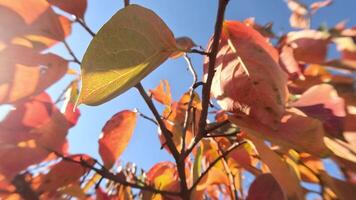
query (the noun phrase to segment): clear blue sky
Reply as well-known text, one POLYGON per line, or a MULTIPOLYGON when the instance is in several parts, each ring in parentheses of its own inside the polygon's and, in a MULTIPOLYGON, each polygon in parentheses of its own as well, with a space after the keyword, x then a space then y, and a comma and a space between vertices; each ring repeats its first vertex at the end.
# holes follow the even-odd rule
MULTIPOLYGON (((205 47, 213 31, 218 0, 132 0, 132 3, 143 5, 157 13, 167 24, 176 36, 189 36, 198 44, 205 47)), ((132 89, 124 94, 100 106, 92 107, 80 105, 82 115, 77 126, 71 129, 69 134, 70 148, 71 153, 87 153, 98 158, 98 137, 104 124, 112 115, 121 110, 137 108, 147 115, 151 114, 136 90, 132 89)), ((257 22, 262 24, 273 21, 276 34, 290 30, 289 21, 290 12, 283 0, 231 0, 226 13, 226 19, 235 20, 242 20, 249 17, 255 17, 257 22)), ((130 161, 147 170, 156 162, 171 159, 165 150, 160 150, 160 145, 157 134, 157 127, 147 120, 139 118, 133 138, 121 159, 124 162, 130 161)), ((174 98, 178 100, 182 93, 188 89, 192 79, 190 74, 186 69, 186 64, 183 59, 167 61, 144 80, 143 84, 146 89, 153 88, 163 79, 169 80, 174 98)), ((330 27, 345 19, 349 19, 349 26, 356 24, 356 16, 355 12, 356 0, 335 0, 334 4, 330 7, 322 9, 315 15, 312 21, 312 26, 316 27, 325 21, 330 27)), ((89 0, 89 6, 85 18, 90 28, 96 32, 114 13, 123 7, 123 0, 89 0)), ((77 23, 73 28, 73 33, 67 40, 77 56, 81 58, 91 39, 90 35, 85 32, 77 23)), ((48 90, 54 100, 71 79, 69 76, 48 90)), ((202 70, 202 56, 192 55, 194 65, 201 78, 202 70)), ((59 45, 52 50, 67 58, 70 58, 65 49, 59 45)), ((0 106, 0 118, 5 112, 0 106)), ((71 68, 80 69, 74 63, 71 68)), ((315 1, 303 0, 308 4, 315 1)))

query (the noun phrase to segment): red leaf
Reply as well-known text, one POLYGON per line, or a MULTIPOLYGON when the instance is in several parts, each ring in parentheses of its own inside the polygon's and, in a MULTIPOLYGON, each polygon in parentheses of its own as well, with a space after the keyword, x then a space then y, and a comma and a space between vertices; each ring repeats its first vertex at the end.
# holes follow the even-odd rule
POLYGON ((77 18, 84 19, 84 15, 86 11, 87 7, 87 0, 47 0, 49 3, 67 12, 76 16, 77 18))
MULTIPOLYGON (((286 86, 287 77, 278 64, 278 53, 274 47, 267 43, 265 38, 252 28, 247 26, 240 22, 234 21, 226 21, 224 25, 219 51, 215 67, 216 71, 212 86, 212 94, 217 100, 219 104, 224 110, 232 112, 243 112, 266 125, 273 127, 277 126, 280 118, 283 114, 288 93, 286 86)), ((208 58, 206 56, 204 65, 205 77, 208 67, 208 58)), ((211 40, 209 46, 210 49, 211 40)))
POLYGON ((324 127, 327 133, 331 134, 333 137, 342 138, 343 128, 343 119, 346 115, 345 108, 345 103, 343 99, 339 97, 336 90, 331 85, 325 84, 321 84, 319 85, 315 85, 304 92, 298 101, 292 103, 291 105, 297 107, 309 116, 316 118, 324 122, 324 127))
POLYGON ((51 102, 47 94, 43 94, 34 98, 22 105, 18 105, 16 110, 10 112, 4 120, 0 124, 1 145, 0 150, 0 160, 7 160, 1 164, 0 173, 11 179, 17 173, 25 169, 30 165, 38 163, 48 158, 50 153, 49 149, 62 152, 63 146, 66 142, 66 137, 68 128, 66 119, 51 102))
POLYGON ((259 200, 263 199, 274 200, 280 200, 285 199, 284 193, 278 183, 275 179, 271 174, 262 174, 257 177, 251 185, 248 192, 247 200, 259 200))
POLYGON ((105 167, 110 168, 112 167, 116 160, 123 152, 128 145, 134 131, 136 125, 137 113, 129 110, 124 110, 114 115, 105 125, 102 130, 102 133, 99 139, 99 152, 102 159, 104 163, 105 167))
POLYGON ((294 56, 297 61, 307 63, 322 63, 326 60, 328 45, 330 41, 330 35, 324 32, 313 30, 301 30, 303 31, 292 32, 288 33, 286 43, 293 48, 294 56))
POLYGON ((295 108, 285 112, 278 129, 274 130, 246 116, 241 115, 232 117, 233 116, 229 117, 229 120, 247 132, 255 135, 260 138, 263 138, 269 140, 275 144, 278 144, 288 148, 293 148, 299 151, 308 153, 322 157, 326 156, 329 152, 326 147, 323 140, 325 134, 324 129, 322 124, 319 120, 312 118, 308 117, 303 113, 295 108))

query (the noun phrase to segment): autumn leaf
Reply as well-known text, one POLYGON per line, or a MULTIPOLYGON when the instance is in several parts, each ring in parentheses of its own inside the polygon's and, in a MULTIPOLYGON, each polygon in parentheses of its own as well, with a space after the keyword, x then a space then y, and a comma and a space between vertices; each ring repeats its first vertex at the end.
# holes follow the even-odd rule
POLYGON ((292 106, 296 107, 301 110, 309 116, 316 118, 324 122, 324 126, 326 133, 328 133, 332 136, 341 139, 344 137, 342 136, 343 130, 343 119, 346 115, 345 108, 345 103, 343 99, 338 96, 337 92, 333 86, 326 84, 321 84, 319 85, 315 85, 302 94, 300 98, 296 101, 291 104, 292 106))
MULTIPOLYGON (((54 191, 61 187, 66 186, 76 181, 88 171, 89 169, 82 166, 81 164, 70 161, 64 159, 58 163, 51 167, 49 172, 41 178, 41 183, 36 191, 40 192, 49 192, 54 191)), ((94 165, 94 160, 90 156, 83 154, 77 154, 69 156, 67 158, 78 162, 85 162, 89 165, 94 165)))
POLYGON ((324 1, 319 1, 315 2, 310 5, 311 13, 313 14, 321 8, 329 6, 333 3, 333 0, 322 0, 324 1))
POLYGON ((256 178, 251 185, 248 191, 248 195, 246 199, 249 200, 258 200, 263 199, 276 200, 280 200, 285 199, 285 196, 280 186, 273 176, 274 175, 268 174, 263 174, 256 177, 256 178))
POLYGON ((292 12, 291 16, 290 17, 290 23, 291 27, 295 28, 306 29, 310 27, 310 18, 309 14, 308 7, 302 3, 298 0, 287 0, 286 2, 288 7, 292 12))
MULTIPOLYGON (((278 122, 284 111, 286 99, 288 94, 286 86, 287 80, 286 74, 282 70, 278 63, 278 53, 274 47, 267 43, 265 38, 252 28, 247 26, 240 22, 236 21, 226 21, 224 24, 220 47, 218 53, 215 67, 216 71, 212 85, 212 96, 217 99, 218 103, 224 110, 232 112, 242 112, 247 114, 266 125, 273 127, 278 126, 278 122)), ((205 57, 204 71, 207 76, 208 58, 205 57)), ((211 40, 209 46, 210 49, 211 40)))
POLYGON ((7 44, 26 44, 35 49, 42 50, 55 44, 60 41, 63 41, 65 37, 71 33, 71 22, 66 17, 58 15, 54 12, 49 3, 45 0, 19 0, 15 2, 10 0, 0 0, 0 29, 2 33, 0 37, 0 41, 3 41, 7 44))
POLYGON ((184 36, 185 37, 180 37, 176 38, 176 43, 177 47, 179 50, 173 53, 170 57, 171 58, 176 59, 174 58, 178 58, 184 55, 184 53, 188 51, 192 48, 196 46, 197 46, 191 38, 184 36))
POLYGON ((62 58, 52 53, 40 54, 32 49, 19 46, 12 46, 0 52, 0 104, 7 103, 16 103, 22 101, 31 96, 37 95, 64 76, 66 74, 68 62, 62 58))
POLYGON ((79 103, 84 103, 88 105, 99 105, 121 94, 138 83, 146 76, 165 61, 177 48, 174 37, 167 25, 152 11, 137 5, 130 5, 119 11, 101 28, 90 44, 84 56, 81 67, 82 71, 82 87, 79 99, 79 103))
POLYGON ((290 170, 286 162, 282 160, 280 156, 274 152, 265 144, 263 140, 252 135, 249 135, 249 137, 253 143, 261 159, 268 167, 271 171, 271 173, 276 180, 279 184, 284 192, 284 195, 286 195, 287 199, 304 199, 304 197, 301 186, 300 187, 298 176, 291 170, 290 170))
MULTIPOLYGON (((180 186, 179 185, 177 170, 175 164, 171 162, 159 162, 154 165, 147 173, 147 179, 151 185, 158 189, 168 191, 179 191, 180 186)), ((155 194, 151 192, 147 191, 143 192, 143 199, 153 199, 157 200, 165 197, 160 194, 155 194)), ((178 199, 171 196, 168 196, 174 199, 178 199)))
POLYGON ((149 90, 150 94, 150 96, 157 101, 162 104, 168 106, 171 104, 172 100, 171 92, 170 87, 170 86, 167 80, 161 80, 159 84, 155 89, 149 90))
POLYGON ((84 15, 87 8, 87 0, 47 0, 49 3, 71 14, 76 16, 77 18, 84 19, 84 15))
POLYGON ((1 145, 0 150, 0 159, 7 161, 1 164, 0 173, 11 179, 14 175, 31 165, 47 159, 50 154, 50 150, 54 150, 58 152, 62 152, 63 145, 66 143, 66 137, 68 129, 67 121, 63 115, 54 106, 47 94, 41 94, 41 95, 32 99, 24 104, 18 105, 16 110, 10 112, 0 124, 0 132, 1 136, 0 141, 1 145))
POLYGON ((278 129, 274 130, 246 116, 240 115, 230 116, 229 120, 251 135, 255 135, 257 137, 266 139, 274 143, 274 144, 278 144, 288 148, 293 148, 302 152, 307 152, 314 155, 321 157, 327 156, 330 152, 326 147, 323 140, 325 134, 322 122, 316 119, 308 117, 304 113, 297 109, 291 109, 286 112, 280 121, 280 125, 278 129))
POLYGON ((327 54, 328 49, 328 45, 330 41, 330 33, 314 30, 308 29, 310 30, 304 30, 287 33, 286 43, 293 48, 294 57, 297 61, 307 63, 314 63, 316 64, 325 62, 327 54))
POLYGON ((111 168, 114 164, 118 157, 120 157, 123 152, 129 143, 135 128, 136 124, 137 117, 137 113, 129 110, 126 110, 119 112, 112 117, 105 125, 102 130, 102 134, 100 135, 99 142, 99 152, 104 164, 107 168, 111 168))
POLYGON ((70 126, 72 127, 76 125, 78 121, 81 114, 79 109, 75 106, 79 93, 78 84, 78 80, 75 80, 71 82, 64 96, 64 102, 62 106, 61 112, 63 113, 67 120, 70 126))

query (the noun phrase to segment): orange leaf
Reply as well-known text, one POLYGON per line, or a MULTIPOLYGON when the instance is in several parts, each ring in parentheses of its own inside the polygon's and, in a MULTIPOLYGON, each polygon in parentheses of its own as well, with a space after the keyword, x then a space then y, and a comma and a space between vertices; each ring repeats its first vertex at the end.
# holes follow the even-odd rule
POLYGON ((54 54, 49 53, 47 54, 40 54, 31 49, 18 46, 14 46, 0 52, 0 61, 1 65, 0 70, 0 104, 7 103, 13 103, 21 101, 29 97, 40 93, 61 78, 66 74, 68 62, 62 58, 54 54))
POLYGON ((15 37, 19 37, 29 41, 32 43, 34 48, 41 50, 63 40, 71 31, 71 22, 63 16, 60 16, 55 13, 46 0, 19 0, 15 2, 11 0, 0 0, 0 29, 4 29, 3 33, 0 37, 0 41, 5 41, 5 43, 10 44, 15 37))
MULTIPOLYGON (((232 112, 243 112, 248 115, 268 126, 275 127, 283 113, 288 92, 286 87, 287 79, 286 75, 282 70, 278 63, 278 53, 274 47, 267 43, 265 38, 252 28, 247 26, 240 22, 236 21, 225 21, 217 60, 215 67, 216 71, 212 86, 212 94, 217 100, 219 104, 224 110, 232 112)), ((206 75, 208 64, 208 59, 206 56, 205 61, 204 70, 206 75)), ((209 46, 210 49, 211 40, 209 46)))
POLYGON ((87 8, 87 0, 47 0, 49 3, 67 12, 76 16, 77 18, 84 19, 84 15, 87 8))
MULTIPOLYGON (((89 169, 84 167, 78 163, 75 163, 67 160, 63 160, 58 163, 51 167, 51 168, 48 174, 44 175, 41 179, 41 183, 38 188, 37 191, 41 193, 42 192, 51 192, 56 190, 61 187, 66 186, 76 181, 88 171, 89 169)), ((83 154, 78 154, 69 156, 67 157, 78 162, 83 161, 90 165, 94 165, 94 161, 90 156, 83 154)))
POLYGON ((151 90, 149 90, 150 94, 155 100, 164 105, 170 106, 172 99, 170 88, 170 86, 167 80, 162 80, 164 81, 160 81, 160 83, 155 89, 151 90))
POLYGON ((100 135, 99 142, 99 152, 102 159, 104 163, 105 167, 110 168, 113 166, 117 158, 121 156, 127 146, 128 145, 134 131, 136 124, 137 117, 137 113, 129 110, 124 110, 116 114, 108 121, 106 123, 102 130, 102 134, 100 135))
POLYGON ((1 164, 0 173, 11 179, 17 173, 25 169, 30 165, 38 163, 48 158, 50 153, 49 149, 61 152, 64 144, 66 143, 66 138, 68 127, 67 121, 64 117, 52 103, 47 94, 43 94, 22 105, 18 105, 16 110, 10 112, 3 122, 0 123, 0 133, 1 137, 0 141, 1 145, 0 150, 0 160, 7 160, 1 164))
POLYGON ((291 109, 285 113, 281 121, 279 128, 275 130, 272 129, 245 116, 230 116, 229 119, 230 121, 238 126, 243 130, 260 138, 268 139, 272 142, 283 146, 289 148, 293 148, 299 151, 308 153, 322 157, 324 157, 330 153, 326 147, 323 140, 325 134, 322 123, 319 120, 308 117, 303 113, 297 109, 291 109))
POLYGON ((290 170, 286 162, 282 160, 280 156, 273 151, 265 144, 263 140, 252 135, 248 135, 255 146, 257 151, 260 156, 262 161, 269 167, 273 176, 279 184, 284 192, 288 199, 304 199, 302 189, 300 185, 299 180, 296 174, 290 170))
POLYGON ((323 63, 325 60, 327 55, 328 45, 330 41, 330 36, 328 33, 314 30, 301 30, 303 31, 290 32, 288 33, 286 41, 288 45, 290 45, 293 49, 295 59, 300 62, 309 63, 323 63))

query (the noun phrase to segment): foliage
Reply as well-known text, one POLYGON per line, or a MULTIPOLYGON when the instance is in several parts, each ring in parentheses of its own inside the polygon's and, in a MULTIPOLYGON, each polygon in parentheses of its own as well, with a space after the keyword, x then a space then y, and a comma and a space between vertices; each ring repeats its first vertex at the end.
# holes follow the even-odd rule
POLYGON ((356 194, 356 126, 356 96, 352 74, 356 69, 356 28, 347 28, 345 23, 341 22, 332 28, 321 27, 317 29, 310 29, 310 19, 320 8, 333 4, 331 0, 315 2, 308 7, 297 0, 286 0, 287 5, 291 11, 290 25, 297 30, 278 36, 274 34, 271 24, 260 25, 251 18, 241 21, 224 21, 224 12, 230 0, 219 0, 215 31, 209 42, 206 50, 199 49, 189 37, 175 38, 168 26, 153 11, 138 5, 129 5, 129 1, 95 34, 87 25, 84 18, 87 6, 87 0, 0 0, 0 104, 11 104, 15 107, 0 123, 0 198, 9 200, 22 199, 67 199, 74 197, 81 199, 303 199, 310 193, 317 193, 322 199, 352 199, 356 194), (80 115, 79 104, 99 105, 112 99, 135 86, 154 115, 154 119, 136 110, 121 110, 107 121, 98 140, 102 163, 86 154, 70 154, 66 137, 70 129, 77 124, 80 115), (133 162, 121 167, 118 161, 131 139, 138 116, 150 120, 157 128, 162 147, 172 155, 174 162, 159 162, 147 171, 139 171, 133 162), (140 81, 169 58, 174 59, 181 57, 185 59, 194 79, 190 88, 177 101, 172 98, 169 82, 164 80, 147 94, 140 81), (78 23, 94 37, 81 62, 64 39, 70 35, 72 23, 78 23), (45 90, 63 77, 75 77, 54 103, 45 90), (190 53, 204 56, 204 73, 200 82, 190 59, 190 53), (71 61, 47 51, 54 45, 62 42, 72 57, 71 61), (331 159, 343 174, 343 179, 333 177, 324 164, 323 159, 331 159), (338 59, 330 60, 326 54, 333 43, 341 54, 338 59), (242 178, 247 174, 256 178, 248 189, 242 178), (81 65, 80 75, 68 67, 69 61, 81 65), (321 189, 314 191, 303 183, 317 184, 321 189), (55 10, 72 14, 73 20, 55 12, 55 10), (159 113, 153 101, 162 105, 164 109, 159 113), (57 109, 57 104, 63 101, 62 109, 57 109), (201 95, 194 90, 202 86, 201 95))

